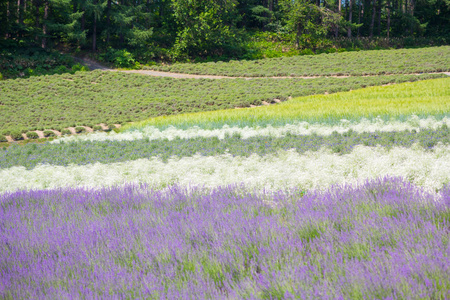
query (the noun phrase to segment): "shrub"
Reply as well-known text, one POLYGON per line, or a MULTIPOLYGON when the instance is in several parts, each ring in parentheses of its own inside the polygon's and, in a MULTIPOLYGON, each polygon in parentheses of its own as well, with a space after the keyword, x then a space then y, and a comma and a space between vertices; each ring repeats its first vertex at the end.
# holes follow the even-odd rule
POLYGON ((1 72, 0 75, 0 81, 3 80, 3 76, 1 72))
POLYGON ((43 133, 45 138, 46 137, 53 137, 57 135, 53 132, 54 131, 49 130, 45 130, 43 133))
POLYGON ((23 137, 21 132, 19 131, 12 131, 11 133, 11 137, 15 140, 23 140, 23 137))
POLYGON ((7 142, 8 141, 4 135, 0 135, 0 142, 7 142))
POLYGON ((93 130, 96 131, 102 131, 103 130, 101 126, 99 125, 95 125, 94 127, 93 125, 93 130))
POLYGON ((112 48, 108 48, 107 52, 105 54, 101 55, 101 58, 106 61, 109 62, 113 63, 115 66, 123 68, 130 68, 135 67, 136 63, 135 59, 131 53, 125 50, 117 50, 112 48))
POLYGON ((86 129, 85 128, 81 126, 77 126, 75 129, 75 132, 78 133, 82 133, 86 131, 86 129))
POLYGON ((29 139, 38 139, 39 137, 37 133, 33 131, 29 131, 31 132, 27 132, 26 135, 29 139))
POLYGON ((71 133, 72 132, 68 129, 62 129, 61 132, 62 135, 70 135, 71 133))
POLYGON ((72 70, 73 72, 82 71, 90 71, 90 69, 86 66, 84 66, 79 63, 76 64, 72 66, 72 70))

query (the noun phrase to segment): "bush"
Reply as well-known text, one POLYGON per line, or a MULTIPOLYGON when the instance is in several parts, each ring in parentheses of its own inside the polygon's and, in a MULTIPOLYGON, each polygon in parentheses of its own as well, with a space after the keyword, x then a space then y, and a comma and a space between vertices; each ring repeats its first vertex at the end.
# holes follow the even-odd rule
POLYGON ((3 80, 3 76, 1 72, 0 75, 0 81, 3 80))
POLYGON ((90 69, 86 66, 84 66, 79 63, 78 63, 72 66, 72 72, 83 71, 90 71, 90 69))
POLYGON ((99 125, 95 125, 94 127, 93 125, 93 130, 96 131, 102 131, 103 130, 101 126, 99 125))
POLYGON ((82 133, 86 131, 86 129, 85 128, 81 126, 77 126, 75 129, 75 132, 78 133, 82 133))
POLYGON ((112 48, 108 48, 107 52, 99 57, 103 60, 112 63, 117 67, 126 68, 132 68, 136 66, 136 62, 132 54, 129 52, 125 50, 119 50, 112 48))
POLYGON ((62 135, 70 135, 71 133, 72 132, 68 129, 62 129, 61 132, 62 135))
POLYGON ((45 130, 43 133, 45 138, 46 137, 53 137, 57 135, 53 132, 54 131, 49 130, 45 130))
POLYGON ((110 125, 106 125, 108 126, 108 130, 110 131, 116 129, 116 126, 113 124, 108 124, 110 125))
POLYGON ((23 137, 21 132, 19 131, 15 131, 11 132, 11 137, 15 140, 23 140, 23 137))
POLYGON ((8 141, 4 135, 0 135, 0 142, 7 142, 8 141))
POLYGON ((39 137, 37 133, 33 131, 29 131, 31 132, 27 132, 26 135, 29 139, 38 139, 39 137))

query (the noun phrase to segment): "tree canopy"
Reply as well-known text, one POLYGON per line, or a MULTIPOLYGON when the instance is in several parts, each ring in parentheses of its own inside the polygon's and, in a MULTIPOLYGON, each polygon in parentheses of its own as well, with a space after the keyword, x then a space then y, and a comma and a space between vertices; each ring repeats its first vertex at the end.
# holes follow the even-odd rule
POLYGON ((350 38, 436 37, 447 42, 450 36, 450 0, 246 0, 85 0, 16 0, 12 1, 0 0, 0 41, 11 41, 36 44, 45 49, 62 43, 74 49, 89 49, 93 51, 111 49, 126 49, 148 60, 169 57, 173 59, 214 56, 238 56, 245 52, 245 38, 249 33, 260 32, 268 32, 280 35, 299 49, 310 49, 314 51, 326 44, 329 39, 350 38))

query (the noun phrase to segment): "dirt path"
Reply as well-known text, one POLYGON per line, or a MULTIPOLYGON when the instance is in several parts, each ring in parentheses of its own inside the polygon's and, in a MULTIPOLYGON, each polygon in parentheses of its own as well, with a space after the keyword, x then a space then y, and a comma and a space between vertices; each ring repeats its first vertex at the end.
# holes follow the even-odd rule
MULTIPOLYGON (((266 78, 271 79, 287 79, 291 78, 310 79, 326 77, 342 78, 346 78, 351 77, 350 75, 328 76, 281 76, 259 77, 234 77, 230 76, 210 75, 201 75, 180 73, 166 72, 150 70, 126 70, 112 69, 102 65, 97 62, 87 58, 80 58, 74 57, 75 60, 88 67, 92 70, 114 71, 128 73, 132 73, 158 77, 182 78, 201 79, 234 79, 238 78, 250 80, 251 79, 262 79, 266 78)), ((386 74, 389 75, 410 75, 433 74, 431 73, 414 73, 410 74, 386 74)), ((450 72, 436 72, 436 74, 442 73, 450 77, 450 72)), ((381 76, 379 75, 364 75, 364 77, 381 76)))
POLYGON ((113 71, 114 69, 109 68, 105 66, 104 66, 97 62, 88 58, 85 58, 73 57, 76 62, 78 62, 83 65, 88 67, 91 70, 98 70, 113 71))

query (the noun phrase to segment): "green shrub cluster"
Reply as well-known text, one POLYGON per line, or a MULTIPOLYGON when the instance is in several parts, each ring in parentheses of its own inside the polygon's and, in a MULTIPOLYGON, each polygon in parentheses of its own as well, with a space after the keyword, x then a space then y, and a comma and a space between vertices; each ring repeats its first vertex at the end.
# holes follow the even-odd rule
POLYGON ((70 73, 74 73, 77 71, 84 71, 88 69, 75 62, 71 56, 60 53, 56 51, 48 51, 35 47, 27 48, 5 47, 0 50, 0 73, 2 73, 5 79, 11 78, 22 77, 26 78, 32 76, 70 73))
POLYGON ((28 132, 26 134, 27 138, 32 139, 38 139, 39 137, 37 133, 33 131, 28 132))
POLYGON ((76 128, 75 126, 75 132, 77 133, 81 133, 86 132, 86 129, 85 128, 81 126, 77 126, 76 128))
POLYGON ((61 132, 62 135, 70 135, 71 133, 72 132, 68 129, 62 129, 61 132))
POLYGON ((44 137, 55 137, 56 135, 53 131, 49 130, 45 130, 43 133, 44 137))
MULTIPOLYGON (((416 76, 412 75, 404 75, 369 77, 298 79, 224 79, 220 80, 200 79, 179 79, 154 77, 116 72, 92 71, 94 72, 80 72, 73 75, 69 74, 36 77, 5 82, 0 82, 0 101, 3 105, 0 111, 0 134, 7 135, 10 130, 26 131, 67 128, 82 125, 92 127, 96 124, 122 124, 133 121, 138 121, 157 116, 204 111, 208 111, 255 105, 261 105, 263 101, 272 102, 276 99, 286 100, 290 96, 294 97, 337 92, 369 86, 434 78, 446 76, 440 74, 416 76)), ((115 129, 110 125, 110 129, 115 129)))
POLYGON ((15 130, 10 133, 11 138, 17 141, 18 140, 22 140, 24 139, 21 131, 15 130))

